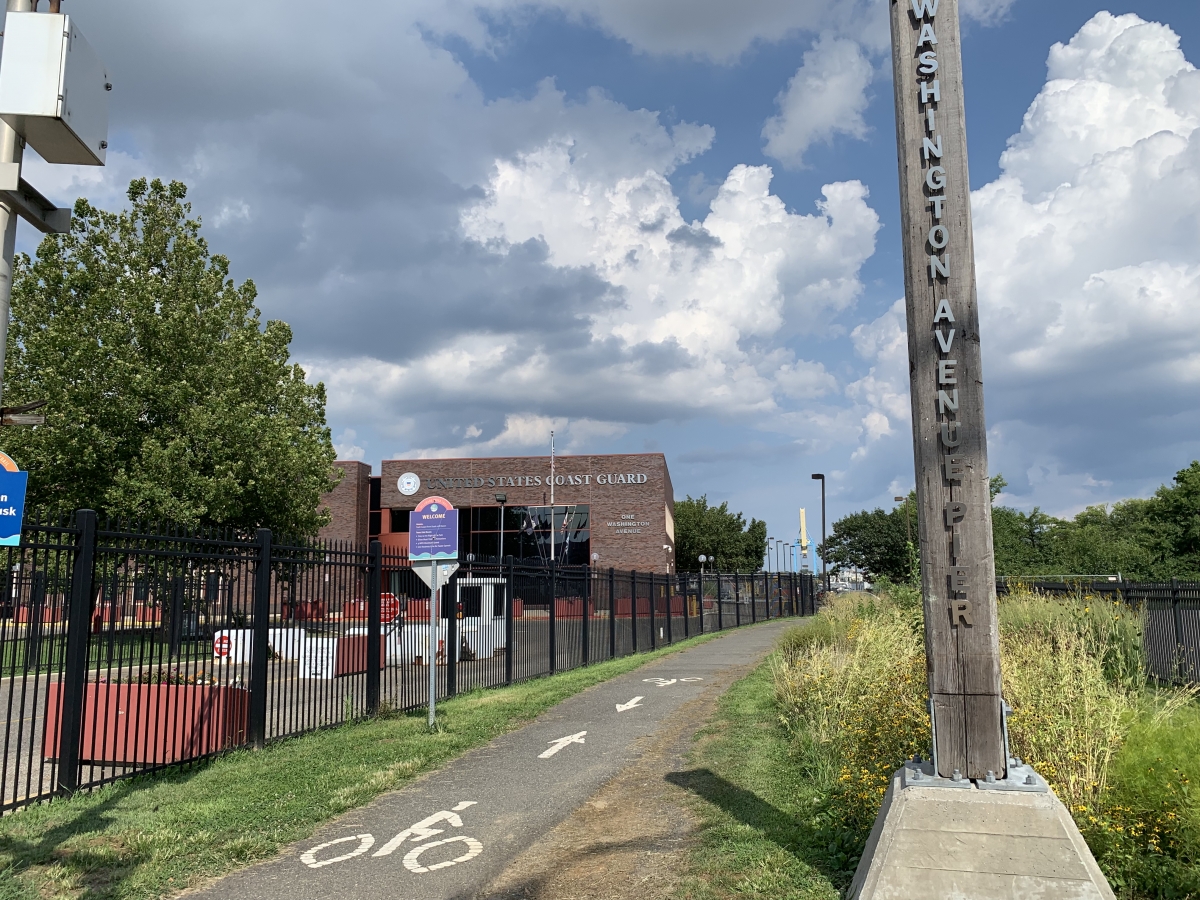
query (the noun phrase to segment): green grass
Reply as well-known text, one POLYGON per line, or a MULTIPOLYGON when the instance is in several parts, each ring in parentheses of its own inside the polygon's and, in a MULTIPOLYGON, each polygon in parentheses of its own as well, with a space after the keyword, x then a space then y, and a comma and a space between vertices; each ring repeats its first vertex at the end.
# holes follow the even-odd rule
POLYGON ((280 847, 311 835, 318 826, 505 732, 516 729, 566 697, 665 655, 716 637, 708 634, 671 647, 509 687, 465 694, 439 705, 439 731, 428 733, 424 713, 387 717, 332 729, 273 744, 261 752, 234 752, 190 771, 117 783, 91 793, 32 807, 0 820, 0 900, 71 897, 91 900, 162 897, 274 854, 280 847))
POLYGON ((827 874, 831 856, 839 852, 821 818, 824 790, 802 774, 792 755, 790 738, 780 723, 770 660, 734 686, 721 698, 715 717, 702 732, 688 770, 668 778, 695 794, 694 808, 700 819, 698 838, 690 853, 678 896, 690 900, 712 900, 729 897, 787 900, 832 900, 840 895, 827 874))

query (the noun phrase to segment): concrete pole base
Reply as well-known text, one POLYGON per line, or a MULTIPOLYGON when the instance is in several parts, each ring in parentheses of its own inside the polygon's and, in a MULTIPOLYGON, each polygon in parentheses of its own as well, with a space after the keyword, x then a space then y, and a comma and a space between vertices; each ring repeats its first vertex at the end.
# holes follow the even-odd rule
POLYGON ((852 900, 1012 900, 1019 898, 1059 898, 1063 900, 1115 900, 1114 894, 1065 806, 1050 792, 1040 793, 911 786, 904 787, 900 771, 895 774, 847 895, 852 900))

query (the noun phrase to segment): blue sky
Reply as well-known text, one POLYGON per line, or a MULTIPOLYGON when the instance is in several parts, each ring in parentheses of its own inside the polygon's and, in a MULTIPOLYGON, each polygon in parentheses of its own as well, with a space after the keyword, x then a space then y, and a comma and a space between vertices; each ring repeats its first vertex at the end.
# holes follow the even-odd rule
MULTIPOLYGON (((213 248, 231 257, 235 278, 255 280, 265 314, 293 324, 295 357, 329 388, 329 421, 341 453, 370 461, 408 455, 521 455, 545 452, 552 426, 565 453, 664 451, 679 495, 703 493, 768 522, 771 535, 794 538, 798 506, 818 513, 817 470, 829 474, 830 517, 889 502, 913 484, 905 363, 894 132, 885 3, 880 0, 424 0, 345 10, 313 1, 143 3, 73 1, 68 8, 114 72, 110 165, 103 171, 29 164, 27 177, 62 204, 79 195, 119 207, 128 179, 142 175, 185 180, 213 248)), ((1151 0, 1113 5, 1078 0, 964 0, 964 52, 992 471, 1006 475, 1009 504, 1061 513, 1148 492, 1200 454, 1200 79, 1200 4, 1151 0)), ((23 229, 18 242, 32 253, 37 236, 23 229)))

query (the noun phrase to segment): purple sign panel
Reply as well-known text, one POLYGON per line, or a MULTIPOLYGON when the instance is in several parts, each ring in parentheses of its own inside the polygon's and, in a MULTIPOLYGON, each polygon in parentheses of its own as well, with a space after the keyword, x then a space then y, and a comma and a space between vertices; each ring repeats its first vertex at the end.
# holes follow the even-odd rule
POLYGON ((442 497, 429 497, 422 501, 418 507, 410 513, 409 561, 456 560, 458 556, 458 511, 442 497))

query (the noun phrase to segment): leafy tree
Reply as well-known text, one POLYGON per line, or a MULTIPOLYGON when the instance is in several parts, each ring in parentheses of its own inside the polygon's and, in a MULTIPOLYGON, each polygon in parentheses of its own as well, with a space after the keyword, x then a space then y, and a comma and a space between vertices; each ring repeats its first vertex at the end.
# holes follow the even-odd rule
POLYGON ((1170 552, 1170 562, 1161 574, 1165 577, 1200 573, 1200 461, 1193 461, 1190 466, 1176 473, 1173 486, 1161 486, 1152 500, 1151 516, 1159 525, 1158 535, 1162 547, 1170 552))
MULTIPOLYGON (((884 577, 892 581, 902 583, 910 581, 912 574, 912 563, 908 540, 909 529, 906 525, 904 515, 905 506, 901 504, 889 512, 880 508, 850 514, 833 523, 832 533, 818 548, 818 553, 832 571, 848 568, 860 569, 873 578, 884 577)), ((915 503, 910 502, 911 512, 915 522, 915 503)), ((917 530, 913 527, 912 532, 915 540, 917 530)))
MULTIPOLYGON (((1130 580, 1159 580, 1200 577, 1200 461, 1176 473, 1172 484, 1161 486, 1152 498, 1124 500, 1110 506, 1090 506, 1070 520, 1055 519, 1035 507, 1029 514, 1006 506, 992 506, 993 541, 997 574, 1010 576, 1121 575, 1130 580)), ((905 541, 902 506, 890 511, 857 512, 834 523, 832 535, 820 551, 833 569, 850 566, 899 582, 910 580, 903 568, 905 541)), ((999 474, 990 480, 992 503, 1007 485, 999 474)))
POLYGON ((313 535, 321 524, 318 497, 332 486, 333 449, 325 419, 325 386, 306 384, 304 370, 289 362, 290 327, 279 320, 261 325, 253 282, 233 283, 226 257, 210 255, 181 183, 138 180, 129 185, 130 210, 115 215, 78 200, 71 233, 44 238, 35 260, 23 255, 16 260, 4 397, 8 406, 47 398, 45 427, 2 429, 3 448, 30 471, 29 502, 54 507, 91 507, 106 514, 137 518, 160 518, 188 525, 222 524, 245 529, 262 526, 297 536, 313 535))
POLYGON ((1005 575, 1042 573, 1048 565, 1053 568, 1056 550, 1053 532, 1055 528, 1065 523, 1045 514, 1038 508, 1027 514, 1009 507, 993 506, 992 513, 993 545, 997 575, 1005 575))
POLYGON ((698 557, 702 554, 716 561, 705 566, 709 571, 714 567, 721 571, 757 571, 761 568, 767 545, 767 528, 765 522, 753 518, 748 525, 742 514, 729 512, 727 501, 718 506, 709 506, 706 495, 694 499, 690 496, 675 502, 676 549, 676 566, 679 571, 699 571, 698 557))

